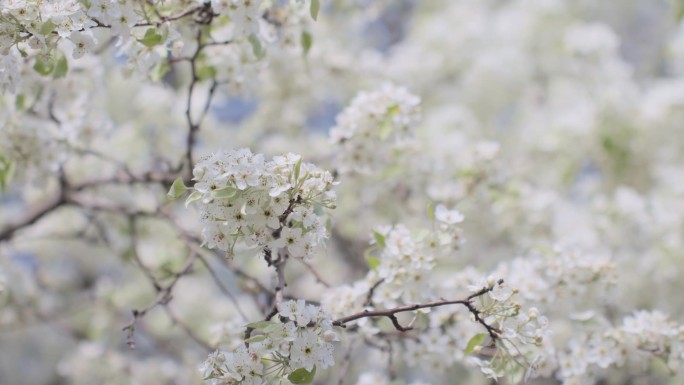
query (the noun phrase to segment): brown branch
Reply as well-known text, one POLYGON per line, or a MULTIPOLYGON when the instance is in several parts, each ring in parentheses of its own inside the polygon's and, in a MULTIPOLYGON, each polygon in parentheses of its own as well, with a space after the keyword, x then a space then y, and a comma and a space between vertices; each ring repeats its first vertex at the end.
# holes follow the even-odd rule
POLYGON ((16 232, 35 223, 45 216, 51 213, 67 203, 65 196, 61 195, 46 205, 31 213, 24 218, 15 223, 8 226, 1 231, 0 232, 0 242, 6 241, 12 238, 16 232))
MULTIPOLYGON (((200 124, 193 121, 191 112, 194 88, 199 81, 199 77, 197 73, 197 64, 196 62, 203 48, 202 39, 202 29, 198 27, 196 38, 197 47, 189 61, 191 72, 191 82, 188 89, 188 95, 186 101, 186 108, 185 113, 188 126, 188 133, 186 139, 186 146, 185 163, 187 163, 189 171, 188 175, 188 179, 192 179, 192 171, 194 163, 193 156, 193 150, 196 140, 196 135, 200 128, 200 124)), ((183 163, 180 166, 182 170, 183 163)))
MULTIPOLYGON (((496 285, 483 288, 477 292, 472 294, 465 299, 461 300, 443 300, 420 304, 409 305, 383 310, 365 310, 361 312, 337 319, 333 321, 333 325, 343 327, 349 322, 364 318, 373 317, 385 317, 390 319, 393 325, 398 331, 403 332, 409 331, 413 327, 403 327, 397 319, 396 314, 413 311, 426 308, 432 308, 450 305, 464 305, 474 316, 475 320, 485 328, 493 341, 497 339, 500 332, 498 329, 486 323, 480 316, 480 311, 472 304, 472 300, 485 294, 493 290, 496 285)), ((497 284, 502 284, 504 280, 499 280, 497 284)))
POLYGON ((376 282, 369 290, 365 300, 363 304, 364 307, 369 306, 372 304, 372 298, 376 289, 386 280, 383 278, 376 282))
POLYGON ((39 209, 31 213, 24 218, 15 223, 8 226, 0 232, 0 242, 6 241, 12 238, 13 235, 18 231, 35 223, 45 216, 51 213, 62 206, 68 203, 67 200, 67 193, 68 183, 65 176, 64 171, 60 168, 58 177, 59 185, 59 191, 57 195, 51 202, 39 209))

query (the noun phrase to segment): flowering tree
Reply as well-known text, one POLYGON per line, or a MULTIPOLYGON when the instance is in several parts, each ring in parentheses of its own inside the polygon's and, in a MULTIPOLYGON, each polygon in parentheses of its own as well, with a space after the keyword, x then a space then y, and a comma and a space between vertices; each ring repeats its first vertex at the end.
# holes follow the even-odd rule
POLYGON ((0 318, 1 384, 404 384, 477 383, 595 384, 682 383, 684 304, 674 293, 682 290, 684 243, 684 137, 681 133, 684 31, 679 25, 682 2, 641 7, 631 0, 604 3, 543 0, 483 1, 215 0, 0 0, 0 318))

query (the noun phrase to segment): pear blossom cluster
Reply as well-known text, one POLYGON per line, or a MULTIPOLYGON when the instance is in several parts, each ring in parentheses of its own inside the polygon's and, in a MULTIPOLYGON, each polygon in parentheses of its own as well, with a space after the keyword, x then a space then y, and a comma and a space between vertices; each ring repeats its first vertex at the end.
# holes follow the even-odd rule
POLYGON ((565 384, 585 384, 594 383, 606 369, 613 366, 622 367, 628 363, 644 362, 655 358, 661 360, 670 371, 675 372, 679 370, 684 362, 684 326, 670 320, 664 312, 639 310, 624 318, 622 324, 590 333, 576 336, 570 340, 566 348, 559 353, 557 378, 565 384))
POLYGON ((432 231, 412 232, 403 224, 398 224, 394 226, 382 226, 375 229, 373 235, 372 243, 379 248, 380 254, 377 258, 377 265, 367 274, 366 281, 372 283, 382 280, 382 284, 376 291, 376 299, 379 304, 388 307, 404 304, 422 302, 433 295, 429 277, 438 260, 456 251, 465 240, 459 225, 465 218, 457 209, 450 209, 440 203, 433 210, 434 224, 432 231))
POLYGON ((334 348, 333 342, 340 340, 333 328, 330 316, 319 307, 307 303, 303 300, 289 300, 278 305, 278 321, 260 321, 246 326, 253 331, 251 337, 233 351, 217 350, 199 367, 206 385, 230 384, 267 384, 276 379, 293 379, 302 374, 314 376, 317 368, 324 369, 334 364, 333 352, 334 348))
MULTIPOLYGON (((24 77, 16 62, 17 58, 27 58, 31 63, 45 71, 60 60, 66 60, 63 53, 70 53, 71 58, 78 59, 95 52, 101 44, 103 35, 116 40, 118 54, 126 59, 126 73, 160 78, 168 69, 163 64, 166 54, 183 55, 185 43, 180 32, 186 19, 193 20, 193 15, 200 19, 204 18, 208 21, 230 19, 225 32, 226 23, 218 22, 215 28, 214 36, 227 36, 225 40, 255 51, 260 57, 266 44, 274 41, 275 27, 264 20, 261 15, 272 5, 265 5, 259 0, 211 0, 195 2, 175 3, 156 2, 144 3, 128 0, 95 0, 87 2, 72 0, 42 1, 20 0, 4 0, 0 18, 0 60, 4 61, 0 75, 0 89, 15 92, 24 77), (262 29, 271 31, 262 35, 262 29)), ((302 13, 299 9, 280 7, 278 13, 302 13)), ((224 47, 229 57, 235 49, 231 47, 224 47)), ((221 51, 215 51, 222 56, 227 56, 221 51)))
POLYGON ((435 225, 431 231, 412 232, 408 227, 402 224, 391 226, 380 226, 373 230, 372 246, 367 255, 368 263, 371 268, 364 279, 349 285, 344 285, 328 290, 324 294, 324 306, 335 315, 343 315, 351 308, 357 308, 363 303, 363 299, 372 286, 376 285, 373 298, 374 303, 385 308, 395 307, 404 304, 420 303, 432 298, 434 294, 430 277, 437 263, 445 255, 456 251, 464 240, 462 230, 458 225, 465 218, 457 209, 450 209, 439 203, 433 211, 435 225))
POLYGON ((187 202, 199 201, 200 213, 204 226, 202 233, 207 247, 233 253, 237 244, 262 254, 271 253, 275 256, 279 250, 286 251, 292 257, 306 259, 311 258, 315 250, 327 238, 325 223, 319 208, 334 208, 336 197, 333 187, 337 184, 331 174, 309 163, 302 162, 301 156, 290 153, 266 161, 262 154, 253 154, 248 148, 218 152, 199 161, 194 168, 194 191, 187 202))
MULTIPOLYGON (((407 304, 427 303, 437 298, 446 299, 460 292, 463 296, 474 295, 472 302, 476 309, 476 314, 455 306, 444 306, 419 314, 427 317, 428 323, 416 338, 403 341, 405 362, 410 366, 426 367, 440 373, 460 362, 467 361, 480 368, 485 375, 495 379, 506 376, 513 376, 519 379, 533 375, 533 363, 540 361, 546 355, 542 348, 548 341, 549 321, 535 306, 523 311, 524 298, 520 298, 518 289, 492 277, 484 279, 473 269, 444 282, 434 281, 435 270, 446 260, 445 256, 456 252, 463 240, 462 231, 458 226, 465 217, 456 209, 439 204, 430 212, 433 223, 432 230, 411 231, 403 224, 378 228, 374 231, 372 244, 380 253, 378 258, 368 253, 370 269, 365 279, 352 284, 329 289, 323 293, 322 306, 337 316, 348 313, 350 309, 374 310, 391 308, 407 304), (469 346, 475 338, 479 338, 473 346, 469 346)), ((377 338, 382 329, 372 320, 359 320, 359 333, 371 339, 377 338)))
POLYGON ((340 147, 340 164, 343 170, 352 170, 366 173, 374 171, 383 165, 387 165, 393 153, 399 153, 409 148, 414 129, 420 118, 420 98, 410 93, 406 88, 389 84, 385 84, 377 90, 369 92, 361 92, 351 101, 350 105, 336 117, 336 124, 330 131, 331 140, 340 147))

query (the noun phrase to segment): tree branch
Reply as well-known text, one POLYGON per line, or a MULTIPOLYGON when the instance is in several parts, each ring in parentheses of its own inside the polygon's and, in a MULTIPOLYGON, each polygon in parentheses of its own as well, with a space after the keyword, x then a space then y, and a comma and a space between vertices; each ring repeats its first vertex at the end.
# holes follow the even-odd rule
MULTIPOLYGON (((497 340, 500 331, 496 328, 486 323, 480 316, 480 311, 472 304, 472 300, 485 294, 493 290, 495 285, 486 287, 462 300, 443 300, 420 304, 408 305, 385 310, 365 310, 361 312, 337 319, 333 321, 333 325, 343 327, 348 323, 359 319, 373 317, 384 317, 389 318, 396 329, 402 332, 410 331, 413 327, 403 327, 397 319, 396 314, 413 311, 426 308, 432 308, 450 305, 461 305, 466 307, 474 316, 476 321, 482 325, 487 331, 492 340, 497 340)), ((500 280, 496 283, 502 284, 504 280, 500 280)))

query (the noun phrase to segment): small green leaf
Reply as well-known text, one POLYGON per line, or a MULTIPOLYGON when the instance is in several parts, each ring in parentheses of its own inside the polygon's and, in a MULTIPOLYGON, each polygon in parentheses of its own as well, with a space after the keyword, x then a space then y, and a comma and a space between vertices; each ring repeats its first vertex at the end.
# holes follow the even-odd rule
POLYGON ((157 32, 155 28, 149 28, 146 32, 142 39, 138 39, 138 42, 148 47, 153 47, 162 43, 163 39, 163 36, 157 32))
POLYGON ((52 22, 53 21, 49 19, 41 26, 40 31, 41 35, 45 36, 53 32, 55 29, 57 25, 52 22))
POLYGON ((4 157, 5 156, 0 155, 0 190, 4 192, 7 188, 13 176, 15 169, 15 163, 9 159, 4 157))
POLYGON ((281 333, 282 331, 282 325, 284 324, 278 323, 272 323, 272 324, 264 328, 263 327, 263 332, 267 334, 268 335, 275 333, 281 333))
POLYGON ((66 57, 62 54, 58 60, 57 60, 54 71, 53 76, 54 79, 58 79, 66 76, 66 75, 68 71, 68 63, 66 57))
POLYGON ((675 18, 677 21, 681 21, 684 16, 684 1, 682 0, 672 0, 671 3, 672 3, 672 7, 675 18))
POLYGON ((182 196, 188 189, 189 188, 184 185, 183 179, 179 177, 173 183, 168 193, 167 194, 168 197, 172 199, 176 199, 182 196))
POLYGON ((221 189, 213 191, 211 195, 215 199, 228 199, 233 198, 237 194, 238 190, 232 187, 226 187, 221 189))
POLYGON ((386 247, 385 236, 381 233, 375 230, 373 230, 373 236, 377 244, 380 248, 384 248, 386 247))
POLYGON ((301 35, 301 43, 303 51, 303 55, 306 57, 312 45, 313 41, 312 35, 308 32, 307 31, 303 31, 301 35))
POLYGON ((303 368, 299 368, 294 371, 288 376, 288 380, 293 384, 298 385, 303 385, 311 383, 313 381, 316 371, 316 366, 314 366, 310 372, 303 368))
POLYGON ((170 69, 170 66, 168 61, 162 61, 154 68, 152 73, 150 74, 151 80, 152 80, 156 82, 162 79, 170 69))
POLYGON ((15 105, 18 111, 19 110, 23 110, 25 106, 26 99, 25 95, 21 94, 18 94, 15 99, 15 105))
POLYGON ((435 207, 434 203, 430 202, 427 207, 427 212, 428 218, 432 221, 436 220, 435 219, 435 207))
POLYGON ((28 57, 28 53, 24 50, 18 47, 17 48, 20 53, 22 57, 22 58, 26 58, 28 57))
POLYGON ((252 47, 253 52, 257 59, 262 59, 265 55, 265 51, 262 46, 260 41, 256 35, 255 34, 251 34, 248 38, 248 40, 252 47))
POLYGON ((317 21, 318 14, 320 9, 320 0, 311 0, 310 9, 310 13, 312 18, 316 21, 317 21))
POLYGON ((249 338, 244 341, 247 343, 255 343, 264 341, 267 337, 266 335, 258 335, 249 338))
POLYGON ((55 61, 51 58, 45 59, 42 55, 36 56, 36 61, 33 68, 36 72, 43 76, 46 76, 52 73, 55 68, 55 61))
POLYGON ((476 346, 480 345, 486 338, 488 334, 486 333, 478 333, 470 339, 464 351, 464 354, 467 355, 472 354, 476 346))
POLYGON ((197 191, 193 191, 188 197, 185 202, 185 206, 186 208, 190 205, 189 204, 201 199, 203 195, 201 192, 197 191))
POLYGON ((380 259, 377 257, 371 255, 367 255, 366 258, 368 265, 370 270, 376 270, 377 268, 380 264, 380 259))
POLYGON ((210 66, 206 66, 200 67, 197 72, 197 76, 200 81, 203 81, 209 79, 213 79, 217 76, 217 71, 215 67, 214 66, 210 66))
POLYGON ((263 329, 273 324, 275 324, 275 322, 271 321, 256 321, 258 322, 253 322, 246 325, 245 326, 246 328, 257 329, 263 329))
POLYGON ((297 182, 299 178, 302 161, 302 160, 301 156, 300 158, 296 163, 294 167, 294 179, 295 183, 297 182))

